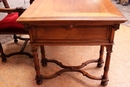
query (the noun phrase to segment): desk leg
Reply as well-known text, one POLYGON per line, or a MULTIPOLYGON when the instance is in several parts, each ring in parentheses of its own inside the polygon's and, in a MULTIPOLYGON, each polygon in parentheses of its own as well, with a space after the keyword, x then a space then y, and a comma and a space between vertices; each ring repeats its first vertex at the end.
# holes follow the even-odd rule
POLYGON ((43 80, 43 78, 40 72, 39 59, 38 60, 37 48, 39 47, 35 46, 32 46, 32 50, 34 58, 34 63, 36 72, 36 76, 35 80, 36 78, 36 82, 38 85, 42 84, 43 80))
POLYGON ((103 66, 104 60, 103 59, 104 47, 105 46, 101 45, 100 50, 100 55, 98 61, 97 67, 99 67, 99 68, 103 66))
POLYGON ((45 57, 45 50, 43 45, 40 46, 41 50, 42 59, 41 62, 43 67, 47 66, 47 59, 45 57))
POLYGON ((106 60, 104 68, 104 73, 102 78, 101 85, 103 85, 103 86, 107 85, 109 80, 108 79, 108 74, 110 61, 112 50, 112 45, 108 46, 106 46, 107 51, 106 60))

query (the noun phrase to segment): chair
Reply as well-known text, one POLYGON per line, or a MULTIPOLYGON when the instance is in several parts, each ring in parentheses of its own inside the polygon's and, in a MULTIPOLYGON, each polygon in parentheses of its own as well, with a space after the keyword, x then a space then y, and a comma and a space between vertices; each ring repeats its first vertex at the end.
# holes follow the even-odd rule
POLYGON ((8 3, 7 0, 1 0, 1 2, 3 2, 5 8, 0 8, 0 12, 6 12, 7 14, 0 22, 0 34, 12 34, 14 37, 14 41, 16 44, 18 40, 16 39, 24 40, 25 40, 25 41, 20 51, 11 53, 9 54, 5 54, 3 50, 2 44, 0 42, 0 54, 2 55, 0 55, 2 59, 3 62, 5 62, 8 60, 5 58, 9 58, 10 56, 17 55, 26 55, 30 57, 31 58, 33 57, 30 53, 26 52, 24 52, 25 46, 26 48, 27 43, 29 40, 29 38, 22 38, 16 35, 19 34, 28 34, 28 31, 25 30, 23 25, 16 22, 16 20, 18 17, 20 15, 26 10, 22 8, 10 8, 8 3))

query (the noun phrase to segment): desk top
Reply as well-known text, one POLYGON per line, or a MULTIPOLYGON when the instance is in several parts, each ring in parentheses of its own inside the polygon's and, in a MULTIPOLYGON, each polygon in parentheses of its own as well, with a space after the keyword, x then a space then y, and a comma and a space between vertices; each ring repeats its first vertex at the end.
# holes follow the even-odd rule
POLYGON ((74 21, 78 20, 87 21, 114 21, 116 23, 121 23, 125 21, 126 21, 125 17, 121 14, 119 10, 112 4, 110 0, 35 0, 23 14, 19 17, 17 21, 22 23, 29 22, 53 21, 58 21, 69 20, 74 21))

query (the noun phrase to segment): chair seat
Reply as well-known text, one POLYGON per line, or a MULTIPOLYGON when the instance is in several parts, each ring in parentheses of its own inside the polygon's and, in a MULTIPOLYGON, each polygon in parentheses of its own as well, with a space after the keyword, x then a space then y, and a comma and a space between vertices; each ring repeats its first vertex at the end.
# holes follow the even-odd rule
POLYGON ((0 33, 10 34, 14 33, 15 34, 27 34, 29 33, 25 30, 23 25, 17 22, 16 21, 18 17, 18 13, 16 12, 9 14, 4 18, 0 21, 0 33))

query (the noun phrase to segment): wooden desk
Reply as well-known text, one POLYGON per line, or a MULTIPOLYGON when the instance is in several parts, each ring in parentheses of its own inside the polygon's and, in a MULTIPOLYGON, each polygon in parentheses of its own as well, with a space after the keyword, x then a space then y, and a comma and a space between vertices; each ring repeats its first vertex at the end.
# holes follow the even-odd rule
POLYGON ((120 23, 122 23, 126 21, 126 20, 113 4, 112 4, 110 0, 35 0, 31 6, 21 15, 17 21, 24 24, 26 28, 28 28, 29 33, 30 37, 30 42, 32 47, 32 51, 34 56, 34 60, 36 72, 36 80, 37 84, 41 84, 44 78, 52 78, 57 76, 64 72, 71 71, 75 71, 79 72, 88 77, 92 79, 99 80, 101 80, 101 85, 107 85, 108 81, 108 73, 110 60, 114 38, 115 31, 120 28, 119 27, 120 23), (55 60, 49 60, 45 58, 45 54, 44 45, 88 45, 92 46, 93 45, 97 45, 101 46, 100 52, 99 59, 95 60, 91 60, 87 61, 79 66, 66 66, 55 60), (42 76, 40 72, 39 61, 37 55, 37 49, 40 45, 41 49, 42 57, 42 65, 45 66, 47 65, 47 62, 54 62, 58 65, 66 69, 64 69, 53 75, 48 77, 44 76, 42 76), (107 51, 105 65, 104 69, 103 76, 99 78, 95 77, 80 69, 90 63, 97 62, 97 67, 101 67, 103 63, 103 52, 105 46, 107 51))

